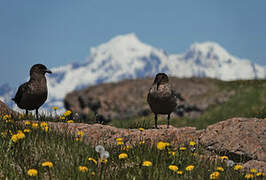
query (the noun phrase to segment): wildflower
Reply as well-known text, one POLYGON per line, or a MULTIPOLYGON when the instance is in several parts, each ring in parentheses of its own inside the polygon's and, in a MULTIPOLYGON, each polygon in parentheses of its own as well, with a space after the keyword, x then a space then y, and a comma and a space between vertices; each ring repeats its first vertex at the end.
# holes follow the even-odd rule
POLYGON ((186 167, 186 171, 192 171, 194 169, 194 165, 190 165, 186 167))
POLYGON ((125 145, 127 146, 121 147, 121 150, 126 150, 127 151, 133 147, 129 145, 125 145))
POLYGON ((37 123, 32 123, 32 127, 35 128, 36 128, 40 125, 37 123))
POLYGON ((261 172, 258 172, 257 174, 256 172, 256 176, 261 177, 265 176, 265 174, 261 172))
POLYGON ((56 111, 56 110, 60 109, 56 106, 52 107, 52 109, 56 111))
POLYGON ((25 114, 23 113, 19 115, 19 119, 23 119, 25 116, 25 114))
POLYGON ((21 131, 20 131, 17 133, 18 139, 22 139, 25 138, 25 134, 21 131))
POLYGON ((144 128, 137 128, 141 131, 144 131, 144 128))
POLYGON ((28 133, 32 130, 28 129, 24 129, 25 134, 26 133, 28 133))
POLYGON ((94 171, 90 174, 93 176, 95 176, 95 172, 94 171))
POLYGON ((70 109, 69 111, 68 109, 64 114, 65 117, 69 116, 71 113, 70 109))
POLYGON ((16 143, 19 139, 17 134, 13 134, 15 135, 12 135, 11 140, 16 143))
POLYGON ((76 136, 75 141, 80 141, 82 139, 77 137, 76 136))
POLYGON ((250 170, 251 173, 256 173, 257 171, 257 169, 253 168, 251 169, 250 170))
POLYGON ((239 170, 243 169, 243 166, 238 164, 234 166, 234 170, 239 170))
POLYGON ((24 124, 26 125, 30 125, 31 124, 30 121, 25 121, 24 124))
POLYGON ((199 154, 195 153, 191 153, 192 156, 197 156, 199 154))
POLYGON ((150 161, 145 161, 142 163, 142 167, 143 166, 147 167, 152 166, 152 162, 150 161))
POLYGON ((221 156, 220 159, 223 160, 228 160, 229 159, 228 156, 221 156))
POLYGON ((104 160, 110 157, 110 153, 108 151, 104 151, 100 154, 100 158, 103 160, 104 160))
POLYGON ((218 178, 220 174, 217 170, 215 173, 214 171, 211 175, 210 173, 210 179, 218 179, 218 178))
POLYGON ((120 138, 116 138, 117 143, 118 142, 123 141, 123 138, 121 136, 120 138))
POLYGON ((167 142, 163 142, 161 141, 157 143, 157 149, 159 150, 163 150, 168 146, 169 146, 171 145, 167 142))
POLYGON ((222 172, 224 171, 224 168, 222 167, 217 167, 216 170, 222 172))
POLYGON ((83 137, 84 136, 84 132, 82 131, 78 131, 77 134, 78 136, 83 137))
POLYGON ((87 172, 88 170, 89 169, 85 166, 79 166, 79 171, 83 172, 87 172))
POLYGON ((43 162, 42 165, 44 167, 49 167, 49 168, 53 167, 53 163, 49 161, 45 161, 47 162, 43 162))
POLYGON ((38 172, 36 169, 29 169, 27 172, 28 175, 31 176, 37 176, 38 172))
POLYGON ((168 168, 173 171, 176 172, 178 169, 179 168, 175 165, 169 165, 168 168))
POLYGON ((45 127, 48 126, 48 123, 44 122, 41 122, 40 125, 41 127, 45 127))
POLYGON ((101 153, 105 151, 105 149, 102 145, 98 145, 95 147, 95 151, 99 153, 101 153))
POLYGON ((6 120, 11 119, 11 115, 4 115, 3 118, 3 120, 6 120))
POLYGON ((88 160, 94 162, 97 166, 97 162, 94 158, 90 157, 89 156, 88 160))
POLYGON ((123 145, 125 143, 121 141, 119 141, 118 140, 117 145, 123 145))
POLYGON ((48 132, 49 128, 48 126, 41 128, 46 132, 48 132))
POLYGON ((195 146, 196 144, 196 142, 192 141, 190 141, 189 144, 191 146, 195 146))
POLYGON ((72 120, 68 120, 67 123, 74 123, 74 121, 72 120))
POLYGON ((65 116, 60 116, 60 120, 65 120, 65 116))
POLYGON ((245 177, 246 179, 250 179, 254 178, 254 175, 252 174, 246 174, 245 177))
POLYGON ((100 162, 106 164, 107 164, 108 160, 106 159, 102 160, 101 158, 100 161, 100 162))
POLYGON ((145 144, 145 143, 144 139, 143 141, 140 141, 139 143, 140 145, 145 144))
POLYGON ((120 154, 119 155, 119 159, 124 159, 128 158, 128 155, 126 153, 122 153, 120 154))
POLYGON ((183 171, 177 171, 177 174, 182 175, 183 173, 183 171))
POLYGON ((183 151, 187 149, 186 147, 180 147, 179 150, 183 151))
POLYGON ((231 167, 234 166, 235 162, 234 164, 234 161, 230 160, 227 160, 226 163, 227 167, 231 167))
POLYGON ((172 151, 170 151, 167 153, 173 156, 177 155, 176 154, 176 152, 172 151))

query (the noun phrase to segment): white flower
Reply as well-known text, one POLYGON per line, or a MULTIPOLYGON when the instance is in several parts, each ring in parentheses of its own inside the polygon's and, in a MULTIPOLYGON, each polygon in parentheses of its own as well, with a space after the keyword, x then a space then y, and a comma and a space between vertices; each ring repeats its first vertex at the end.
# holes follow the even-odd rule
POLYGON ((226 163, 227 167, 231 167, 234 166, 235 162, 234 164, 234 161, 230 160, 227 160, 226 163))
POLYGON ((107 157, 108 159, 110 155, 108 151, 104 151, 100 154, 100 158, 103 160, 107 159, 107 157))
POLYGON ((101 153, 105 151, 105 148, 101 145, 97 145, 95 148, 96 152, 101 153))

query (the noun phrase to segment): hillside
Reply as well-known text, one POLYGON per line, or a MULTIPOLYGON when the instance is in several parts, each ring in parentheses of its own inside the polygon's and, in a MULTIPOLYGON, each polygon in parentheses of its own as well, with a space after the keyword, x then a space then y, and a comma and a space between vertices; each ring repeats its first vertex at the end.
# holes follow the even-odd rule
MULTIPOLYGON (((266 80, 260 80, 236 81, 227 82, 206 78, 179 78, 171 77, 170 81, 173 89, 180 94, 184 101, 178 100, 179 107, 175 111, 172 116, 171 124, 178 127, 187 126, 194 126, 198 128, 204 128, 208 125, 233 117, 254 117, 263 118, 266 113, 266 92, 265 94, 266 80)), ((152 78, 145 78, 147 79, 126 80, 116 83, 108 83, 89 87, 82 90, 72 92, 67 95, 64 101, 66 108, 71 110, 80 114, 84 121, 95 122, 94 112, 96 111, 103 116, 107 120, 113 120, 109 123, 118 127, 130 128, 143 127, 149 128, 153 126, 153 116, 146 101, 147 92, 153 82, 152 78)), ((158 121, 163 124, 167 117, 160 116, 158 121)))

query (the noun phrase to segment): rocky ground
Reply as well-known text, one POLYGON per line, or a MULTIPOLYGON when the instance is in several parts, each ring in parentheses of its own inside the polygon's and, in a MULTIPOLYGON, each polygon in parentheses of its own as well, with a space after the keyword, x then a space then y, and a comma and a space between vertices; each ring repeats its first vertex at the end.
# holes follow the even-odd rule
POLYGON ((119 137, 123 137, 126 144, 133 144, 143 140, 147 143, 155 143, 159 141, 167 141, 174 145, 178 145, 183 144, 191 140, 195 141, 202 146, 210 157, 215 158, 215 155, 225 155, 227 156, 236 163, 240 162, 244 162, 244 166, 246 169, 255 168, 260 170, 266 172, 266 120, 254 118, 233 118, 209 126, 205 129, 201 130, 197 130, 193 127, 174 128, 172 125, 168 130, 165 125, 159 126, 161 129, 147 129, 143 131, 136 129, 121 129, 106 125, 94 124, 70 123, 60 123, 48 122, 49 126, 56 131, 69 133, 74 136, 76 136, 78 131, 84 131, 84 142, 91 144, 102 144, 115 145, 115 139, 119 137))
MULTIPOLYGON (((148 78, 144 79, 126 80, 116 83, 108 83, 90 87, 77 91, 71 92, 64 98, 65 108, 82 115, 86 118, 89 114, 97 111, 100 114, 106 119, 119 119, 124 120, 136 116, 142 116, 149 115, 151 112, 146 100, 149 88, 150 88, 153 82, 153 78, 148 78)), ((170 83, 177 96, 182 96, 178 101, 179 106, 173 116, 185 116, 194 117, 199 115, 210 106, 224 103, 236 92, 232 91, 226 91, 221 89, 218 85, 221 81, 207 78, 187 78, 183 79, 172 77, 170 79, 170 83)))

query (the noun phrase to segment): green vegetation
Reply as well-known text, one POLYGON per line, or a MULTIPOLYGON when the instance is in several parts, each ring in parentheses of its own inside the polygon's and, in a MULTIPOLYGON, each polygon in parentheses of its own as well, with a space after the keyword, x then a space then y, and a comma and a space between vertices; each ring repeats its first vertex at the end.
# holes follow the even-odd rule
MULTIPOLYGON (((28 121, 28 125, 20 125, 7 118, 0 120, 0 142, 1 146, 0 151, 0 179, 97 179, 200 179, 209 179, 211 174, 217 172, 211 176, 214 178, 229 179, 242 179, 247 175, 242 172, 231 167, 227 167, 223 160, 211 161, 206 157, 202 157, 202 148, 193 142, 189 142, 185 145, 173 146, 170 143, 162 142, 152 146, 141 140, 138 144, 134 145, 125 144, 122 138, 116 140, 118 144, 108 145, 103 145, 110 154, 106 161, 101 161, 93 145, 85 144, 82 139, 84 135, 80 130, 74 138, 67 134, 58 134, 57 132, 51 131, 46 123, 35 124, 28 121)), ((252 176, 258 175, 253 172, 252 176)))
MULTIPOLYGON (((195 118, 184 117, 180 118, 173 118, 170 120, 170 124, 176 127, 192 126, 200 129, 205 128, 209 125, 234 117, 249 117, 264 118, 266 114, 266 80, 248 80, 244 81, 237 81, 227 82, 217 81, 217 91, 225 91, 229 92, 231 91, 235 91, 235 94, 225 103, 209 107, 206 111, 199 116, 195 118)), ((136 128, 140 127, 151 128, 154 126, 154 117, 152 115, 144 117, 137 117, 127 120, 115 120, 110 123, 116 127, 131 128, 136 128)), ((160 115, 158 124, 167 124, 167 116, 160 115)), ((212 94, 208 95, 211 96, 212 94)))

